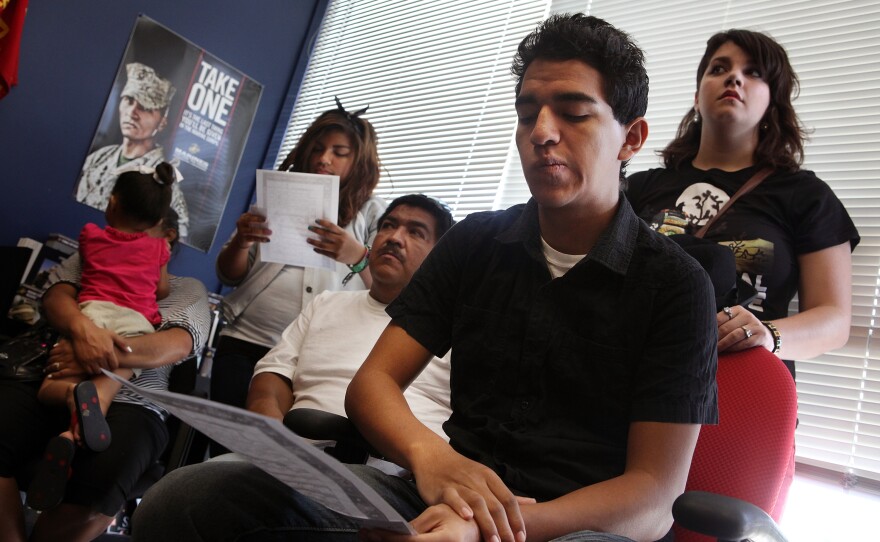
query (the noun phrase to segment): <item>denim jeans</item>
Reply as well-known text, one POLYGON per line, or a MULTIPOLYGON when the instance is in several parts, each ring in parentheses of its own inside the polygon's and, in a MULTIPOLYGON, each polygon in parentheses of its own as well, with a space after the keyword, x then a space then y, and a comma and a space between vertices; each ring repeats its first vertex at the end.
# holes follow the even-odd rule
MULTIPOLYGON (((149 490, 134 514, 132 534, 135 542, 165 541, 256 542, 290 541, 353 542, 357 540, 358 526, 356 522, 315 503, 249 463, 240 461, 218 461, 185 467, 171 472, 149 490)), ((413 483, 362 465, 349 465, 350 469, 374 489, 407 520, 412 520, 426 508, 413 483)), ((561 542, 631 542, 629 538, 601 533, 581 532, 556 539, 561 542)))
MULTIPOLYGON (((244 542, 294 540, 332 542, 357 540, 358 523, 315 503, 248 462, 236 461, 213 461, 174 470, 164 477, 146 493, 134 516, 132 533, 135 541, 233 541, 244 542)), ((348 466, 371 486, 408 520, 413 519, 426 507, 411 482, 384 474, 370 467, 359 465, 348 466)))

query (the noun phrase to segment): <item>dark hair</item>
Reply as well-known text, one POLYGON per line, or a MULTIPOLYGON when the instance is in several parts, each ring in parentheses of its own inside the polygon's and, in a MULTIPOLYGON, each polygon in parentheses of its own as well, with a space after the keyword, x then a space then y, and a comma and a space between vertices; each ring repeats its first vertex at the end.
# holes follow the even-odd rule
POLYGON ((155 173, 143 173, 139 171, 127 171, 119 175, 111 193, 115 196, 122 212, 125 216, 134 221, 145 224, 147 228, 156 224, 164 218, 170 206, 172 195, 172 185, 175 181, 175 175, 174 168, 165 161, 156 166, 155 173))
MULTIPOLYGON (((520 94, 525 73, 530 64, 537 59, 560 61, 569 60, 580 60, 599 72, 602 76, 604 97, 611 108, 615 119, 624 126, 647 112, 649 81, 644 65, 644 54, 626 33, 601 19, 580 13, 552 15, 521 41, 510 70, 517 79, 515 90, 516 96, 520 94)), ((625 169, 628 161, 622 161, 621 166, 621 182, 625 177, 625 169)))
POLYGON ((179 215, 170 204, 162 220, 161 227, 163 231, 170 229, 175 230, 175 237, 169 241, 171 256, 176 254, 179 247, 178 243, 180 239, 179 228, 179 215))
POLYGON ((515 55, 511 70, 516 79, 516 95, 520 93, 525 72, 531 63, 537 59, 558 60, 580 60, 602 74, 605 99, 612 109, 614 117, 620 124, 626 124, 645 114, 648 101, 648 77, 644 65, 644 54, 627 34, 601 19, 579 13, 553 15, 547 19, 534 31, 522 40, 515 55))
POLYGON ((379 163, 376 133, 370 121, 334 108, 323 113, 309 126, 280 166, 278 170, 287 171, 308 172, 310 157, 317 140, 329 132, 340 131, 346 134, 352 142, 354 157, 351 168, 346 177, 340 180, 339 211, 338 225, 344 227, 353 220, 362 205, 369 199, 379 180, 379 163))
POLYGON ((437 239, 443 236, 455 223, 450 210, 448 206, 439 200, 423 194, 409 194, 394 199, 388 206, 380 217, 377 223, 381 225, 387 216, 398 206, 404 205, 424 210, 434 217, 436 223, 435 228, 435 235, 437 239))
MULTIPOLYGON (((803 160, 803 148, 806 132, 799 120, 792 104, 792 99, 798 96, 799 86, 798 78, 790 63, 785 49, 769 36, 759 32, 737 29, 714 34, 707 42, 706 49, 697 69, 696 84, 698 89, 712 57, 723 44, 732 42, 750 56, 770 89, 770 104, 760 123, 758 146, 755 150, 753 160, 757 166, 794 171, 798 170, 803 160)), ((677 169, 695 158, 699 149, 701 137, 701 127, 699 122, 695 122, 695 111, 691 107, 680 123, 675 139, 659 152, 667 168, 677 169)))

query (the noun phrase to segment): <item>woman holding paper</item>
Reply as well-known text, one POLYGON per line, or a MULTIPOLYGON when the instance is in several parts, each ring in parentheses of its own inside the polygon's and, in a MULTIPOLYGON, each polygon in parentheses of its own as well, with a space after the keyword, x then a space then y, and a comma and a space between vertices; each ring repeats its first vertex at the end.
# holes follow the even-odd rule
POLYGON ((309 229, 312 236, 308 241, 317 252, 349 266, 345 273, 264 262, 260 258, 259 244, 271 241, 272 230, 268 229, 263 216, 249 211, 240 216, 236 224, 236 231, 220 252, 216 263, 217 275, 223 283, 237 288, 224 298, 222 310, 227 323, 221 333, 212 371, 211 399, 243 408, 254 366, 279 340, 281 333, 316 295, 326 290, 355 290, 369 287, 370 278, 366 268, 369 246, 376 233, 378 219, 386 206, 385 201, 371 195, 379 180, 379 164, 376 133, 372 125, 360 116, 366 109, 351 113, 345 110, 337 99, 337 108, 324 112, 307 129, 295 147, 280 166, 280 170, 340 176, 339 215, 338 223, 318 219, 309 229))

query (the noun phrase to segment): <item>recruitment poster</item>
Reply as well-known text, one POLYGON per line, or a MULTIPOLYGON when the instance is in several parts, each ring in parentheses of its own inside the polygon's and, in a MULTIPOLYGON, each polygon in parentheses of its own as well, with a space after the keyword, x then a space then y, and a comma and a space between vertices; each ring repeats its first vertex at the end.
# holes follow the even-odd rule
POLYGON ((105 209, 120 166, 131 164, 142 166, 145 172, 163 160, 176 164, 184 180, 174 185, 172 205, 179 218, 181 241, 202 251, 208 251, 214 239, 256 111, 262 91, 261 85, 238 70, 142 14, 137 19, 75 188, 75 200, 98 209, 105 209))

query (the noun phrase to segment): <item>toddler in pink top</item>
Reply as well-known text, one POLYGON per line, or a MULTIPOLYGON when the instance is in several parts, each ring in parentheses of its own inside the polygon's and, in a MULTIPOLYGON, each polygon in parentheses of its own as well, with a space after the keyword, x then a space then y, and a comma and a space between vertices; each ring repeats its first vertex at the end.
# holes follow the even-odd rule
MULTIPOLYGON (((170 257, 166 238, 151 236, 148 231, 158 226, 170 207, 173 184, 179 175, 170 164, 163 162, 154 169, 140 166, 127 170, 123 167, 111 194, 105 213, 107 225, 104 229, 90 222, 80 231, 79 250, 82 265, 81 288, 78 294, 79 310, 100 327, 109 329, 124 337, 128 337, 152 333, 161 320, 157 301, 170 293, 166 266, 170 257)), ((74 441, 94 451, 103 451, 110 443, 110 434, 104 416, 121 385, 104 375, 96 375, 87 380, 77 377, 46 378, 39 392, 39 397, 43 402, 69 405, 72 413, 71 427, 57 438, 65 438, 69 443, 55 443, 56 451, 67 448, 72 456, 74 441)), ((114 372, 127 380, 140 373, 139 369, 118 368, 114 372)))

